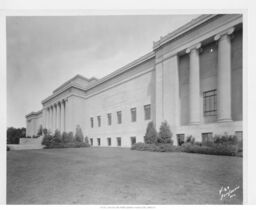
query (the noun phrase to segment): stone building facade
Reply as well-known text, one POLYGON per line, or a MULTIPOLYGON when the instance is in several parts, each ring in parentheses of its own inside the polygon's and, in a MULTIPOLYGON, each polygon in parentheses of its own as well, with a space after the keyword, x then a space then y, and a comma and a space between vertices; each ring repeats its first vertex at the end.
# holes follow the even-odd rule
POLYGON ((153 43, 153 51, 101 79, 92 78, 90 79, 77 75, 53 91, 52 95, 42 101, 43 110, 27 115, 27 135, 36 134, 40 124, 44 127, 52 131, 57 129, 61 131, 75 131, 77 124, 81 127, 84 133, 93 145, 108 146, 119 146, 130 147, 133 142, 143 142, 148 121, 153 121, 157 129, 165 119, 168 123, 173 133, 174 142, 177 143, 177 139, 184 139, 189 135, 195 136, 196 142, 211 138, 216 134, 228 133, 242 138, 243 104, 243 68, 242 64, 243 58, 242 54, 243 44, 243 27, 242 14, 217 14, 212 15, 203 15, 193 20, 157 41, 153 43))

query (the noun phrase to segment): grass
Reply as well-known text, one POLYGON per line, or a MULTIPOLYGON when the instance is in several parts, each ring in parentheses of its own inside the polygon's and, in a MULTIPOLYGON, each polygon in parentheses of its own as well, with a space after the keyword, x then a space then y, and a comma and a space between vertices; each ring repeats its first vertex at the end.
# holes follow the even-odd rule
POLYGON ((36 150, 18 151, 9 151, 7 154, 7 204, 96 204, 100 205, 109 204, 212 204, 241 204, 243 199, 242 191, 243 187, 242 182, 242 158, 238 157, 219 156, 182 153, 161 153, 143 152, 120 148, 71 148, 67 149, 36 150), (229 199, 220 200, 219 190, 223 186, 229 186, 233 188, 240 185, 240 189, 235 192, 236 196, 229 199))

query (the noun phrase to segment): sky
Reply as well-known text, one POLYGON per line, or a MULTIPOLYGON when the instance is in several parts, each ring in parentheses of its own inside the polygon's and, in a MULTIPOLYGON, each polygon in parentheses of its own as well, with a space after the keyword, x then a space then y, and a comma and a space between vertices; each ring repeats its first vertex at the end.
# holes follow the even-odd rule
POLYGON ((152 51, 153 41, 158 41, 160 37, 170 33, 199 15, 122 15, 116 16, 110 16, 27 16, 7 17, 6 23, 7 49, 7 127, 26 127, 25 115, 33 111, 39 111, 42 107, 41 101, 53 93, 51 92, 65 82, 76 75, 80 74, 88 78, 93 77, 101 78, 116 70, 149 52, 152 51))

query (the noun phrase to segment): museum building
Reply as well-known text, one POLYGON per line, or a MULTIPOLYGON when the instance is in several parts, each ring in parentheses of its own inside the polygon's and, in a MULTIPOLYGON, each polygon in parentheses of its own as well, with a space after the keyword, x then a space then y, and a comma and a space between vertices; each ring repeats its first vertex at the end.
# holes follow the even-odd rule
POLYGON ((153 43, 153 50, 147 54, 106 76, 100 79, 94 78, 88 78, 78 75, 69 80, 53 91, 51 95, 42 101, 42 110, 26 115, 27 131, 26 136, 36 135, 40 126, 53 132, 57 129, 61 131, 75 132, 77 125, 81 127, 84 135, 88 137, 90 143, 94 146, 115 146, 129 147, 136 142, 143 142, 147 124, 153 121, 158 131, 162 122, 166 120, 170 126, 173 136, 174 143, 191 135, 198 141, 208 140, 217 134, 222 135, 226 133, 242 139, 243 103, 243 56, 242 52, 243 46, 243 22, 241 14, 213 14, 209 15, 202 15, 163 37, 158 41, 153 43))

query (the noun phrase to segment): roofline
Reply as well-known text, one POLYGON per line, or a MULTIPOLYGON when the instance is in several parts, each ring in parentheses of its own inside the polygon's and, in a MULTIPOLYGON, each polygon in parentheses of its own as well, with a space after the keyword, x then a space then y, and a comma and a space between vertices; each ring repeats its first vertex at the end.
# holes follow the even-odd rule
POLYGON ((172 32, 160 38, 161 39, 153 43, 153 50, 156 50, 165 44, 171 41, 187 32, 200 25, 211 19, 216 17, 220 15, 218 14, 212 14, 208 15, 209 14, 205 15, 201 15, 198 17, 190 21, 184 25, 180 27, 172 32))
MULTIPOLYGON (((85 88, 72 83, 62 90, 60 91, 59 92, 60 88, 55 89, 58 90, 54 92, 53 93, 53 94, 48 97, 41 102, 43 104, 45 103, 56 96, 60 94, 66 90, 72 87, 86 91, 95 87, 117 76, 144 62, 154 57, 156 52, 152 51, 126 65, 118 69, 106 76, 100 79, 98 79, 94 77, 92 77, 89 81, 93 79, 97 79, 96 80, 93 84, 90 85, 89 83, 88 87, 85 87, 85 88)), ((79 75, 77 75, 76 76, 66 82, 62 85, 66 84, 79 75)), ((83 76, 80 75, 82 78, 83 76)), ((86 77, 87 81, 88 79, 86 77)))
POLYGON ((67 81, 65 82, 53 91, 53 93, 57 92, 59 90, 69 83, 70 82, 76 78, 79 77, 83 79, 88 81, 88 82, 93 78, 89 79, 79 74, 78 74, 76 75, 67 81))
POLYGON ((32 112, 24 116, 26 117, 26 118, 32 115, 37 115, 42 113, 42 110, 40 110, 36 112, 32 112))

